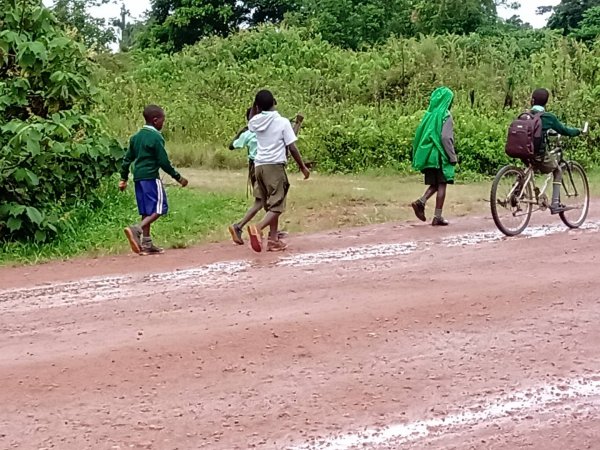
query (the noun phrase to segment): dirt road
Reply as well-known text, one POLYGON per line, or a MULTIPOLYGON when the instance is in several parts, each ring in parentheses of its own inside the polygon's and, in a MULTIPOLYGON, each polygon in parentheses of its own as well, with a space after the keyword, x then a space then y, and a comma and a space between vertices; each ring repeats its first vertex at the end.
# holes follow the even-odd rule
POLYGON ((0 449, 8 449, 329 449, 600 449, 600 275, 598 253, 600 246, 600 215, 592 216, 585 230, 569 232, 557 220, 540 215, 551 227, 533 227, 525 237, 503 240, 487 218, 470 218, 441 231, 414 223, 294 237, 290 251, 282 255, 260 255, 226 244, 173 252, 158 258, 128 256, 99 260, 83 260, 0 271, 0 449))

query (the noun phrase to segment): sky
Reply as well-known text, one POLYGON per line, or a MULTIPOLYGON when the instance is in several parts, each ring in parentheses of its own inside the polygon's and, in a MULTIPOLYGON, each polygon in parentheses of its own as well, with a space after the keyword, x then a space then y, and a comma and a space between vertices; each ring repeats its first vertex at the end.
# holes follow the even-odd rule
MULTIPOLYGON (((118 0, 116 3, 104 5, 98 8, 92 10, 93 14, 100 17, 111 18, 119 16, 121 5, 123 2, 134 18, 139 18, 143 17, 145 11, 149 8, 150 0, 118 0)), ((528 22, 535 27, 543 27, 548 19, 547 16, 542 17, 535 14, 537 7, 542 6, 559 4, 561 0, 520 0, 522 7, 516 14, 520 15, 524 22, 528 22)), ((513 11, 501 10, 499 14, 507 19, 516 13, 513 11)), ((43 0, 46 5, 52 4, 52 0, 43 0)))

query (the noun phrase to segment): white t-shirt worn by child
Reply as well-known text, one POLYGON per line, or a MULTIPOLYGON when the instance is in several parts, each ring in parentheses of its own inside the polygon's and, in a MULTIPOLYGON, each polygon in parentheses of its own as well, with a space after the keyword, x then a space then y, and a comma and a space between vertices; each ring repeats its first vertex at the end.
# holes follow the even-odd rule
POLYGON ((270 111, 258 114, 251 119, 248 125, 250 131, 256 133, 258 144, 255 162, 256 166, 271 164, 283 164, 287 163, 287 154, 286 147, 298 141, 291 125, 290 121, 283 117, 276 111, 270 111))

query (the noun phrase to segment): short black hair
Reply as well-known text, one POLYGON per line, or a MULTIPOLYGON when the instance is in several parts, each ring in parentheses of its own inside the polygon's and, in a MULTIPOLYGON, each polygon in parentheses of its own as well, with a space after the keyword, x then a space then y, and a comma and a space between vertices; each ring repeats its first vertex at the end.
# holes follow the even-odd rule
POLYGON ((266 90, 262 90, 257 93, 255 100, 255 105, 260 112, 268 111, 272 110, 275 105, 276 105, 276 101, 273 95, 270 91, 266 90))
POLYGON ((247 109, 246 114, 246 118, 248 122, 251 118, 252 113, 253 109, 252 107, 251 107, 247 109))
POLYGON ((155 105, 149 105, 147 106, 146 106, 143 112, 144 119, 145 119, 147 123, 150 123, 155 119, 161 118, 165 116, 164 110, 159 106, 155 105))
POLYGON ((545 107, 547 104, 549 100, 550 94, 548 90, 544 88, 540 88, 535 90, 532 95, 532 99, 534 107, 535 106, 540 106, 545 107))

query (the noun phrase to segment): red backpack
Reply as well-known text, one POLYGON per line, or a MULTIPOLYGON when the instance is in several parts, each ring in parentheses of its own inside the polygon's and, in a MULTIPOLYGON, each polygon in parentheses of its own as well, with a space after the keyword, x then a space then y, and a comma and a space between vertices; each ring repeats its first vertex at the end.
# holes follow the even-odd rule
POLYGON ((509 128, 506 146, 505 150, 507 155, 513 158, 517 158, 523 160, 530 160, 541 153, 543 141, 543 137, 542 114, 537 114, 532 111, 526 111, 517 117, 511 124, 509 128))

